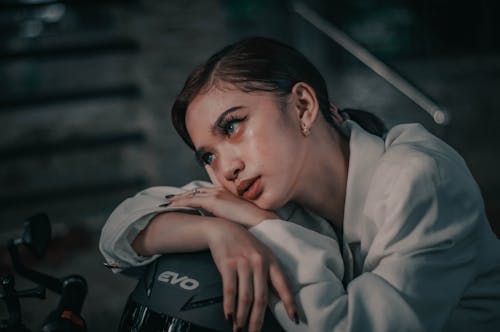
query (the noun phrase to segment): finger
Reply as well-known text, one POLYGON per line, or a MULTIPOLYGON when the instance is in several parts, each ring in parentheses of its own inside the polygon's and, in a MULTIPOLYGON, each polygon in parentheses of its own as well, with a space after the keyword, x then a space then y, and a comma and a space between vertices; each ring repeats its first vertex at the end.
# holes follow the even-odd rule
POLYGON ((277 262, 275 261, 270 264, 269 273, 271 283, 274 288, 278 294, 279 297, 283 303, 286 310, 291 320, 297 323, 299 318, 296 304, 286 278, 283 273, 277 262))
POLYGON ((168 204, 171 206, 187 206, 196 208, 197 207, 204 208, 204 205, 206 205, 206 199, 210 196, 208 192, 202 191, 193 192, 195 191, 189 191, 168 199, 168 204))
POLYGON ((267 271, 262 264, 255 264, 254 267, 253 281, 254 289, 254 298, 253 302, 252 311, 250 315, 249 324, 249 332, 254 331, 260 331, 262 328, 267 307, 268 301, 268 284, 267 271))
POLYGON ((188 190, 190 191, 187 191, 173 195, 165 195, 166 203, 165 205, 169 205, 174 203, 175 202, 192 196, 193 194, 193 190, 188 190))
POLYGON ((237 282, 236 275, 237 275, 235 270, 227 267, 221 270, 221 275, 223 283, 223 307, 226 320, 233 321, 235 316, 234 311, 235 313, 235 308, 236 288, 237 282))
POLYGON ((236 316, 235 324, 237 328, 242 328, 245 326, 248 316, 249 311, 253 301, 253 281, 252 272, 248 263, 244 262, 240 262, 238 265, 238 298, 236 316))
POLYGON ((213 196, 213 194, 219 189, 208 187, 196 187, 191 190, 184 192, 181 194, 175 196, 174 198, 177 199, 194 198, 198 197, 202 197, 213 196))
POLYGON ((215 187, 222 187, 222 185, 217 178, 213 170, 209 165, 205 165, 205 170, 206 170, 211 181, 215 187))

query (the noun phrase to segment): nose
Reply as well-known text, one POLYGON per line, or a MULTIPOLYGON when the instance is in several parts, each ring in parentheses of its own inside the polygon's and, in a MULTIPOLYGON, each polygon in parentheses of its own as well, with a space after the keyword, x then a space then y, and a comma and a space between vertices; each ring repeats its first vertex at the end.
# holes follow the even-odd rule
POLYGON ((223 159, 222 165, 221 166, 221 170, 225 179, 228 181, 234 181, 238 176, 240 172, 244 169, 245 165, 242 159, 238 157, 235 155, 226 155, 223 159))

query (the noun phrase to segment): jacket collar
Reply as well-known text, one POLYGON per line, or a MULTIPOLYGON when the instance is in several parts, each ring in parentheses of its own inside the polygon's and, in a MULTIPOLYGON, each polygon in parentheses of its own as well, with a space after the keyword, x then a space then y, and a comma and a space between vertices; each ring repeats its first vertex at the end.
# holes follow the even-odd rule
POLYGON ((356 123, 350 120, 345 120, 343 128, 350 137, 349 150, 349 162, 343 225, 344 241, 347 243, 360 242, 362 234, 365 232, 364 228, 366 224, 362 221, 367 217, 364 214, 364 209, 365 203, 376 167, 385 150, 384 140, 377 136, 371 134, 364 130, 356 123))
MULTIPOLYGON (((356 123, 350 120, 346 120, 342 128, 345 134, 350 137, 349 149, 350 147, 348 174, 344 212, 343 232, 344 236, 344 242, 349 243, 360 242, 365 227, 363 210, 375 168, 375 166, 385 151, 384 140, 367 132, 356 123)), ((306 210, 291 202, 276 211, 281 220, 287 220, 329 236, 336 237, 330 224, 324 219, 314 215, 312 212, 306 210)))

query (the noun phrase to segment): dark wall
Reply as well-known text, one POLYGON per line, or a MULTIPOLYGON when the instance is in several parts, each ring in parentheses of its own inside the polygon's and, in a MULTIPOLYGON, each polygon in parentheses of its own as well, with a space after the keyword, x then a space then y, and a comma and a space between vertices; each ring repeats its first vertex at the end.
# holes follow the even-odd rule
MULTIPOLYGON (((89 280, 89 295, 84 311, 92 331, 114 330, 126 298, 135 281, 113 275, 104 267, 97 246, 100 229, 113 208, 123 199, 146 187, 154 185, 181 185, 193 179, 207 178, 195 161, 192 153, 175 133, 170 123, 169 109, 184 80, 193 67, 223 46, 244 36, 265 35, 293 44, 311 58, 327 79, 332 100, 340 106, 367 109, 379 115, 390 125, 411 121, 419 121, 457 149, 468 163, 484 194, 488 216, 499 233, 500 199, 499 153, 500 102, 497 97, 500 85, 499 4, 494 1, 459 2, 453 1, 306 1, 314 10, 348 34, 451 113, 449 126, 437 125, 426 112, 294 12, 289 1, 180 1, 149 1, 56 1, 24 3, 17 1, 2 1, 0 8, 0 244, 20 232, 24 218, 38 211, 46 211, 53 221, 55 240, 43 262, 29 261, 34 265, 56 275, 80 273, 89 280)), ((26 301, 24 317, 35 325, 57 299, 50 297, 45 307, 34 300, 26 301)), ((1 271, 12 269, 4 247, 0 252, 1 271)), ((7 310, 0 304, 0 316, 7 310)))

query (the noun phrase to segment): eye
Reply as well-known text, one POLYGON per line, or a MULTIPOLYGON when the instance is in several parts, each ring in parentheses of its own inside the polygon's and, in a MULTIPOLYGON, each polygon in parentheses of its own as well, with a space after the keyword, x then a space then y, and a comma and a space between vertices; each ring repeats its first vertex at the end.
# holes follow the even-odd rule
POLYGON ((227 135, 229 135, 233 133, 237 128, 238 125, 241 120, 233 120, 226 124, 226 125, 224 129, 227 135))
POLYGON ((212 153, 208 152, 204 154, 203 154, 201 158, 201 160, 203 164, 210 165, 213 161, 215 159, 215 155, 212 153))
POLYGON ((238 128, 241 122, 245 121, 247 117, 228 116, 220 122, 217 126, 219 130, 218 130, 222 135, 227 136, 231 136, 238 128))

